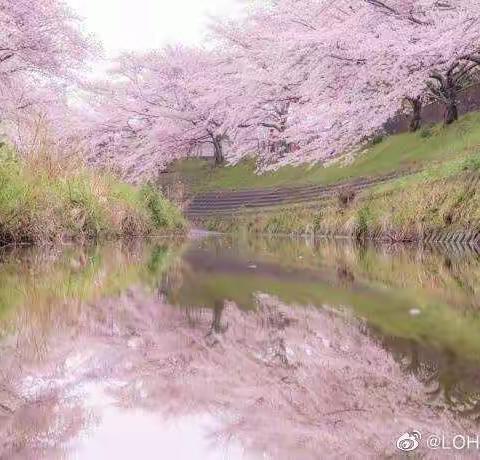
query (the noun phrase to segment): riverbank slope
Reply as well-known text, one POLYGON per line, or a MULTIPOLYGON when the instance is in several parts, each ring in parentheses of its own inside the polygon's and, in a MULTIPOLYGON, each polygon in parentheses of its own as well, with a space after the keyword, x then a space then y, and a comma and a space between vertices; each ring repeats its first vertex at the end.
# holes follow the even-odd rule
MULTIPOLYGON (((304 180, 305 186, 314 175, 325 190, 319 189, 318 196, 305 201, 286 199, 273 206, 267 206, 263 203, 238 204, 235 212, 207 212, 202 216, 196 210, 195 220, 206 229, 221 231, 248 231, 260 233, 326 235, 351 237, 359 239, 378 239, 392 241, 456 241, 469 242, 480 241, 480 117, 479 113, 472 113, 462 118, 458 124, 450 127, 434 126, 413 134, 404 134, 387 138, 363 152, 348 165, 318 166, 311 168, 310 177, 306 169, 304 180), (357 187, 360 179, 369 185, 365 187, 357 187), (389 180, 375 180, 384 177, 389 180)), ((270 191, 278 195, 300 182, 294 180, 270 191)), ((267 177, 265 181, 284 179, 288 171, 280 171, 267 177)), ((226 168, 222 175, 235 175, 226 168)), ((219 189, 219 197, 227 192, 219 189)), ((196 203, 201 194, 196 194, 196 203)))
POLYGON ((40 243, 78 239, 112 238, 181 232, 185 230, 186 225, 180 210, 150 186, 134 187, 121 181, 113 175, 88 169, 76 160, 59 160, 45 154, 40 154, 24 159, 4 147, 0 152, 0 246, 7 244, 40 243))

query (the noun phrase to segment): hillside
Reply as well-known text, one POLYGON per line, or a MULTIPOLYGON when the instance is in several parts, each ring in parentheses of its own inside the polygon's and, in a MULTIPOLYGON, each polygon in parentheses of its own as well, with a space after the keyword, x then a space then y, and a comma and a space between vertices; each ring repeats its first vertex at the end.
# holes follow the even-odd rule
POLYGON ((255 173, 255 165, 252 160, 243 162, 238 165, 216 168, 205 160, 191 159, 179 161, 171 164, 168 174, 162 174, 161 183, 169 183, 175 180, 182 182, 193 193, 221 190, 238 190, 242 189, 317 184, 327 185, 358 178, 381 176, 396 172, 416 171, 436 166, 453 160, 458 161, 469 157, 480 150, 480 112, 475 112, 463 116, 458 123, 447 127, 439 125, 425 127, 416 133, 405 133, 384 138, 358 154, 353 161, 345 166, 345 162, 325 167, 321 165, 309 165, 298 167, 284 167, 277 171, 259 175, 255 173))
POLYGON ((261 233, 326 235, 395 241, 458 241, 480 243, 480 195, 478 187, 480 180, 480 113, 472 113, 464 117, 456 124, 446 128, 440 125, 425 128, 414 134, 402 134, 386 138, 360 153, 353 162, 345 166, 285 168, 273 173, 259 176, 254 174, 253 165, 248 163, 216 170, 203 163, 190 161, 175 165, 177 175, 188 184, 194 197, 188 208, 189 217, 205 228, 227 232, 247 231, 261 233))

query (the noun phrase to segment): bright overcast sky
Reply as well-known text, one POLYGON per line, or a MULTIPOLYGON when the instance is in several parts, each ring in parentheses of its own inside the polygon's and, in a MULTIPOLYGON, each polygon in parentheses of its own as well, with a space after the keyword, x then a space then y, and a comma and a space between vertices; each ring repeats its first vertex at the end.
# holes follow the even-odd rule
POLYGON ((200 44, 205 35, 208 23, 209 15, 234 16, 239 13, 239 0, 66 0, 84 18, 87 30, 94 33, 102 42, 106 52, 111 56, 122 50, 136 50, 157 48, 168 43, 200 44))

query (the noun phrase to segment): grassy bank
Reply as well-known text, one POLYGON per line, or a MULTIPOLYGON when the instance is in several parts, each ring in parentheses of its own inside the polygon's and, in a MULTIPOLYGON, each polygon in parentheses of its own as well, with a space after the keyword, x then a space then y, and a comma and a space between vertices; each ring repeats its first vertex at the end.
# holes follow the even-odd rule
POLYGON ((294 167, 284 167, 277 171, 260 175, 255 174, 255 161, 248 160, 231 167, 215 168, 206 161, 192 159, 177 162, 171 165, 171 175, 191 189, 193 193, 210 190, 256 188, 288 185, 317 184, 328 184, 357 178, 384 175, 395 171, 420 170, 445 161, 464 159, 477 150, 480 143, 480 113, 476 112, 462 117, 459 122, 447 127, 440 125, 425 127, 415 134, 407 133, 384 138, 361 153, 353 160, 345 159, 347 164, 341 163, 325 167, 321 165, 294 167))
POLYGON ((439 232, 444 235, 441 239, 446 239, 460 232, 467 233, 480 231, 480 152, 465 158, 457 158, 447 162, 431 166, 421 172, 358 193, 340 192, 330 200, 319 207, 301 207, 273 210, 256 214, 241 214, 228 218, 211 218, 202 223, 207 229, 222 231, 241 231, 276 234, 305 234, 346 236, 361 239, 380 239, 392 241, 417 241, 426 239, 439 232))
POLYGON ((95 172, 85 167, 78 161, 58 161, 49 155, 40 154, 30 158, 21 160, 13 153, 3 148, 0 152, 0 245, 20 243, 34 243, 75 239, 109 238, 170 233, 184 230, 185 223, 179 210, 151 187, 136 188, 124 183, 112 175, 95 172))

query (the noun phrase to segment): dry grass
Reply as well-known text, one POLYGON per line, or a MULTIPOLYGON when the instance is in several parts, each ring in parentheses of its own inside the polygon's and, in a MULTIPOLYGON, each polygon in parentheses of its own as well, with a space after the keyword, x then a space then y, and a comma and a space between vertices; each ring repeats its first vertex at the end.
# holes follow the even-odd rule
POLYGON ((13 243, 33 243, 78 238, 84 239, 88 238, 134 236, 150 234, 156 232, 170 232, 183 229, 185 225, 180 211, 150 187, 137 188, 124 183, 111 174, 94 172, 85 166, 78 155, 61 155, 52 150, 40 149, 31 154, 23 155, 21 159, 16 153, 5 148, 1 151, 0 164, 0 244, 13 243))
POLYGON ((466 170, 456 174, 444 177, 417 177, 374 188, 348 200, 333 200, 318 209, 306 208, 286 209, 275 212, 252 215, 239 215, 229 219, 210 219, 206 224, 209 229, 227 232, 241 230, 259 233, 288 234, 293 235, 306 234, 346 236, 361 239, 382 239, 392 241, 418 241, 435 232, 454 234, 458 232, 474 232, 480 230, 480 193, 478 187, 478 172, 466 170))

